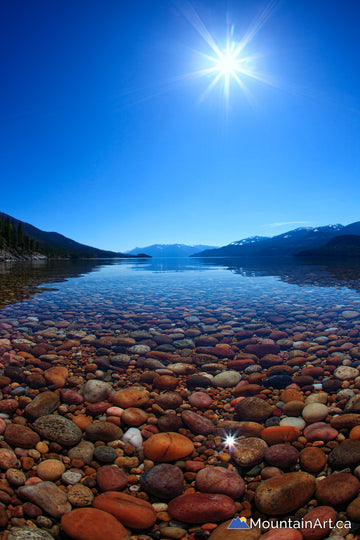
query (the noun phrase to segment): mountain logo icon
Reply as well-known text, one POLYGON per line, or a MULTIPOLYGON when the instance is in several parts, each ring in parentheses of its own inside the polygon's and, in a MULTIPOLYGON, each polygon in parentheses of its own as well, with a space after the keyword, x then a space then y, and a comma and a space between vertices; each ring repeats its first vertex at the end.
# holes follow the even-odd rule
POLYGON ((244 517, 240 517, 242 518, 237 517, 232 520, 228 527, 228 529, 248 529, 250 528, 246 522, 246 518, 244 517))

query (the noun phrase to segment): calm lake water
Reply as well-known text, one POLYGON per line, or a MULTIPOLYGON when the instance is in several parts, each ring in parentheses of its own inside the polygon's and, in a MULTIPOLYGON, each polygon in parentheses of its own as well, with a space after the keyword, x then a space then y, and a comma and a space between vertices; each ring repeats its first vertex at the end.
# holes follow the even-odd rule
POLYGON ((58 261, 27 263, 3 263, 0 267, 0 291, 1 319, 31 315, 43 319, 65 319, 78 328, 97 321, 103 324, 108 317, 111 322, 123 318, 128 328, 131 320, 140 328, 153 327, 158 330, 167 325, 181 325, 185 317, 214 318, 209 324, 205 321, 203 331, 212 333, 220 325, 228 324, 231 329, 251 324, 281 328, 298 323, 305 327, 342 325, 347 328, 360 320, 360 316, 349 320, 341 314, 346 310, 360 311, 360 267, 295 264, 289 262, 228 260, 222 259, 201 261, 197 259, 176 259, 77 261, 58 261), (132 319, 142 314, 141 324, 132 319))

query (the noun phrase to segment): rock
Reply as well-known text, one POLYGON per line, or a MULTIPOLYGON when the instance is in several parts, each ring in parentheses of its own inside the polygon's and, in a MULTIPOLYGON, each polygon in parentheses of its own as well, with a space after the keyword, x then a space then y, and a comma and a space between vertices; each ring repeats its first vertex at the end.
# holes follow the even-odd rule
POLYGON ((320 480, 317 485, 316 497, 321 504, 331 506, 331 507, 340 505, 348 502, 357 495, 360 487, 360 483, 356 477, 350 473, 341 472, 332 474, 324 479, 320 480))
POLYGON ((359 370, 355 368, 348 366, 339 366, 334 372, 334 376, 338 379, 344 381, 344 380, 348 380, 355 379, 359 374, 359 370))
POLYGON ((149 493, 161 499, 171 499, 178 496, 183 493, 184 487, 184 476, 180 468, 174 465, 164 463, 155 466, 147 470, 140 478, 140 485, 149 493))
POLYGON ((327 456, 324 451, 319 448, 310 446, 305 448, 300 452, 299 457, 300 464, 302 468, 306 471, 310 473, 317 473, 324 470, 327 460, 327 456))
POLYGON ((302 415, 305 421, 309 423, 319 422, 323 420, 327 417, 328 413, 328 407, 321 403, 313 403, 306 405, 302 411, 302 415))
POLYGON ((360 521, 360 498, 359 496, 353 500, 349 505, 347 508, 346 513, 349 519, 353 521, 358 522, 360 521))
POLYGON ((122 413, 121 418, 122 422, 130 426, 139 426, 143 424, 148 420, 149 414, 142 409, 133 407, 129 407, 122 413))
POLYGON ((63 403, 70 404, 74 404, 78 405, 84 402, 84 399, 82 395, 78 392, 72 389, 63 388, 60 392, 61 399, 63 403))
POLYGON ((60 403, 59 395, 54 392, 47 391, 37 395, 25 408, 25 414, 33 420, 43 416, 49 415, 56 410, 60 403))
POLYGON ((281 469, 286 469, 296 464, 299 457, 299 452, 295 447, 285 444, 276 444, 266 449, 264 456, 265 461, 271 465, 277 467, 281 469))
MULTIPOLYGON (((26 475, 20 470, 13 468, 9 468, 6 472, 6 480, 11 484, 17 487, 25 484, 25 483, 27 479, 26 475)), ((0 521, 0 529, 1 527, 1 519, 0 521)))
POLYGON ((34 430, 44 438, 56 442, 62 446, 68 447, 73 446, 79 443, 82 437, 82 433, 79 427, 67 418, 59 415, 45 415, 38 418, 33 424, 34 430))
POLYGON ((145 388, 139 387, 132 387, 120 390, 119 390, 111 396, 110 400, 113 404, 117 406, 125 409, 131 407, 141 407, 145 406, 149 399, 149 392, 145 388))
POLYGON ((4 448, 0 448, 0 468, 6 470, 10 468, 15 467, 18 465, 18 461, 17 457, 13 451, 9 449, 4 448))
POLYGON ((145 457, 154 461, 166 462, 181 459, 191 454, 194 450, 194 446, 191 440, 181 434, 170 432, 161 433, 155 434, 146 440, 143 445, 145 457))
POLYGON ((206 467, 197 472, 196 479, 196 486, 199 491, 207 493, 218 493, 227 495, 234 499, 240 498, 245 493, 245 483, 241 476, 237 472, 226 469, 222 467, 206 467))
POLYGON ((315 491, 316 485, 315 479, 311 474, 300 472, 290 472, 279 476, 275 476, 260 483, 255 492, 255 503, 260 512, 270 515, 284 515, 296 510, 309 500, 315 491))
POLYGON ((303 409, 305 405, 303 401, 297 400, 293 400, 284 404, 283 408, 282 409, 283 414, 291 417, 295 417, 300 416, 303 409))
MULTIPOLYGON (((230 520, 223 523, 216 528, 210 535, 209 540, 258 540, 261 536, 261 531, 258 527, 254 527, 247 529, 228 529, 229 525, 231 524, 232 520, 230 520)), ((287 538, 284 540, 291 540, 293 539, 287 538)))
POLYGON ((44 374, 45 379, 48 385, 53 385, 61 388, 65 386, 68 375, 68 371, 66 367, 62 366, 53 366, 45 371, 44 374))
POLYGON ((153 387, 158 388, 162 390, 175 390, 179 382, 179 379, 173 376, 169 375, 157 375, 153 380, 153 387))
POLYGON ((240 381, 241 377, 240 373, 236 371, 225 371, 221 373, 220 373, 213 378, 211 382, 213 386, 223 388, 227 388, 235 386, 240 381))
POLYGON ((330 522, 333 522, 335 524, 337 516, 337 512, 332 508, 328 506, 319 506, 309 511, 303 518, 304 523, 306 520, 306 527, 301 528, 301 532, 303 536, 304 540, 318 540, 323 538, 329 533, 331 529, 330 522), (314 525, 312 526, 310 525, 310 521, 314 525))
POLYGON ((301 431, 305 428, 306 424, 305 420, 303 418, 291 417, 285 417, 287 418, 282 418, 279 425, 282 426, 288 426, 293 427, 300 431, 301 431))
POLYGON ((111 385, 101 380, 93 379, 86 382, 81 388, 79 392, 83 397, 86 402, 92 403, 96 403, 106 401, 112 393, 112 389, 111 385))
POLYGON ((76 446, 75 446, 68 451, 68 455, 70 459, 78 459, 82 460, 86 464, 90 464, 93 459, 94 447, 93 443, 83 440, 76 446))
POLYGON ((268 532, 261 536, 261 540, 302 540, 303 536, 298 530, 294 529, 284 528, 280 528, 282 529, 278 529, 272 530, 268 532))
POLYGON ((183 399, 179 393, 175 392, 165 392, 167 393, 162 393, 156 396, 155 399, 155 403, 164 409, 176 409, 183 403, 183 399))
POLYGON ((151 504, 144 500, 136 497, 115 491, 109 491, 96 497, 94 501, 94 507, 107 512, 113 515, 124 525, 131 528, 142 529, 148 528, 153 526, 156 520, 156 514, 151 504))
POLYGON ((135 448, 138 450, 142 448, 143 444, 143 439, 141 433, 142 432, 138 429, 133 427, 127 430, 122 437, 122 441, 125 443, 130 444, 135 448))
POLYGON ((207 388, 211 386, 212 382, 210 378, 206 376, 202 375, 195 375, 188 377, 186 381, 186 386, 189 388, 197 388, 195 387, 203 388, 207 388))
POLYGON ((211 404, 213 400, 210 395, 205 393, 206 392, 195 392, 190 395, 189 399, 189 403, 193 406, 198 408, 199 409, 208 409, 211 404))
POLYGON ((121 523, 112 515, 96 508, 81 508, 70 511, 61 518, 61 525, 67 535, 74 540, 98 540, 103 538, 107 540, 129 540, 130 536, 121 523))
POLYGON ((230 451, 232 456, 236 463, 242 467, 251 467, 261 462, 262 461, 268 446, 265 441, 259 438, 255 437, 251 437, 247 438, 238 440, 235 446, 230 451))
POLYGON ((240 420, 244 420, 262 423, 263 422, 272 415, 273 409, 269 403, 262 399, 255 397, 247 397, 237 403, 235 407, 237 415, 240 420))
POLYGON ((181 495, 171 500, 168 506, 168 511, 171 517, 181 522, 188 523, 202 523, 222 521, 228 519, 234 515, 236 508, 234 501, 226 495, 220 494, 195 493, 181 495))
POLYGON ((323 422, 318 422, 309 425, 304 431, 304 435, 306 439, 310 442, 319 441, 328 442, 335 439, 338 435, 338 431, 336 430, 328 424, 323 422))
POLYGON ((344 310, 341 314, 343 318, 347 319, 348 320, 356 318, 360 316, 360 314, 358 311, 352 310, 344 310))
POLYGON ((329 466, 335 469, 343 469, 347 467, 351 467, 359 465, 360 460, 360 440, 346 440, 340 444, 333 449, 330 453, 328 459, 329 466))
POLYGON ((263 383, 265 387, 270 387, 278 389, 286 388, 288 386, 292 383, 292 378, 290 375, 282 374, 276 374, 264 379, 263 383))
POLYGON ((15 447, 25 448, 27 449, 34 448, 40 440, 40 436, 28 427, 23 425, 17 424, 7 424, 5 429, 4 436, 5 441, 9 444, 15 447))
POLYGON ((66 494, 55 485, 52 482, 44 481, 18 488, 18 493, 19 497, 28 500, 34 504, 38 505, 42 509, 51 516, 55 518, 60 518, 65 513, 70 511, 71 507, 67 500, 66 494))
POLYGON ((290 426, 271 426, 263 429, 261 433, 261 437, 269 444, 279 444, 287 442, 292 442, 297 440, 300 435, 299 430, 294 427, 290 426))
POLYGON ((2 399, 0 402, 0 413, 10 414, 14 413, 17 409, 18 407, 18 403, 16 399, 2 399))
POLYGON ((94 499, 94 496, 91 490, 85 485, 80 483, 76 483, 75 485, 70 485, 68 489, 68 500, 72 506, 77 508, 91 506, 94 499))
POLYGON ((123 435, 122 430, 116 425, 110 422, 97 421, 93 423, 86 427, 86 435, 89 440, 93 441, 97 441, 110 442, 116 440, 120 440, 123 435))
POLYGON ((117 454, 116 449, 108 446, 97 446, 94 451, 94 459, 100 462, 105 463, 113 463, 117 457, 117 454))
POLYGON ((66 485, 74 485, 80 482, 82 478, 83 474, 80 472, 75 471, 71 470, 67 470, 69 471, 66 471, 62 474, 61 479, 62 483, 66 485))
POLYGON ((194 433, 204 435, 208 435, 214 432, 215 427, 213 423, 207 418, 192 411, 188 410, 184 410, 181 415, 181 418, 185 425, 194 433))
POLYGON ((45 481, 54 481, 61 477, 61 476, 65 471, 65 466, 62 461, 55 459, 48 459, 43 461, 38 464, 36 472, 38 477, 45 481))
POLYGON ((105 465, 97 469, 96 476, 97 485, 101 491, 113 491, 120 490, 124 489, 127 485, 128 481, 126 473, 122 469, 115 465, 105 465))
POLYGON ((54 538, 47 530, 31 527, 11 527, 7 540, 54 540, 54 538))

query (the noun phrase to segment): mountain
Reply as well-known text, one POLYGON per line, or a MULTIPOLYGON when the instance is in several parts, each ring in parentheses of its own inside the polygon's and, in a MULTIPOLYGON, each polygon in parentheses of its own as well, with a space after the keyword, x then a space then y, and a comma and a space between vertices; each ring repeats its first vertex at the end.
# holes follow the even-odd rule
POLYGON ((37 228, 30 224, 21 221, 4 213, 0 213, 0 219, 8 223, 11 229, 17 230, 21 227, 24 235, 32 241, 29 251, 20 249, 16 241, 16 235, 14 240, 9 244, 4 241, 3 249, 15 256, 25 254, 37 252, 38 253, 47 255, 51 257, 84 258, 129 258, 134 256, 100 249, 82 244, 60 234, 55 232, 47 232, 37 228))
POLYGON ((141 248, 137 247, 130 251, 125 252, 131 255, 137 255, 141 252, 146 253, 153 257, 187 257, 204 250, 215 249, 214 246, 200 245, 194 245, 194 246, 182 244, 156 244, 141 248))
POLYGON ((293 255, 303 250, 319 248, 324 245, 333 238, 341 234, 360 234, 360 222, 349 225, 345 227, 339 224, 319 227, 314 228, 310 227, 301 227, 270 238, 268 237, 252 237, 237 241, 223 247, 216 249, 207 250, 191 255, 194 257, 228 257, 249 256, 253 257, 262 256, 286 256, 293 255))
POLYGON ((345 235, 341 235, 333 238, 323 246, 316 249, 303 250, 296 255, 302 257, 333 258, 353 258, 360 259, 360 235, 354 235, 349 234, 345 235))

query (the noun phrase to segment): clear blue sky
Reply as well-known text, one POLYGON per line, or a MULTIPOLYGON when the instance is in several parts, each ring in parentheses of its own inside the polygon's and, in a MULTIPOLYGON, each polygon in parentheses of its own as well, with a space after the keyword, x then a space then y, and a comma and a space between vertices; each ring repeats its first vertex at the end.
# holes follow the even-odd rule
MULTIPOLYGON (((80 242, 116 251, 157 243, 199 243, 221 245, 255 234, 272 235, 303 225, 345 224, 360 220, 360 36, 359 27, 360 7, 359 0, 282 0, 241 54, 259 56, 249 68, 265 74, 272 86, 242 74, 252 103, 234 81, 230 86, 229 104, 226 111, 222 79, 204 99, 200 99, 213 79, 208 75, 200 78, 182 77, 209 64, 199 53, 213 54, 187 16, 189 4, 180 0, 2 0, 0 10, 1 75, 0 102, 1 210, 45 230, 57 231, 80 242)), ((191 4, 219 46, 224 48, 227 28, 233 28, 233 39, 237 44, 269 5, 257 0, 201 0, 191 4)))

